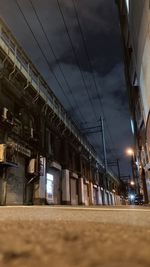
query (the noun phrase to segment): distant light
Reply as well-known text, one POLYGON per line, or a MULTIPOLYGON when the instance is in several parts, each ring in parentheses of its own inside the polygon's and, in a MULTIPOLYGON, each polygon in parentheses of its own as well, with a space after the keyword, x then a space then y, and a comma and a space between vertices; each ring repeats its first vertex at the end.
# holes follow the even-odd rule
POLYGON ((128 148, 127 150, 126 148, 126 154, 131 156, 134 155, 134 152, 132 148, 128 148))
POLYGON ((135 183, 136 182, 132 181, 131 180, 130 185, 135 185, 135 183))
POLYGON ((135 199, 135 195, 132 194, 128 197, 130 197, 130 200, 134 200, 135 199))

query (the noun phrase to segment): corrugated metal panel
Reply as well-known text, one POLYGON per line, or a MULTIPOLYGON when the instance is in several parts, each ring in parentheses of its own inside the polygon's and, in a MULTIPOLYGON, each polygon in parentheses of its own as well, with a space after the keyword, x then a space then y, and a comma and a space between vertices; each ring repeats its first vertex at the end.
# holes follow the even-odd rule
POLYGON ((7 172, 7 186, 6 203, 8 205, 23 204, 23 193, 25 174, 25 160, 22 156, 18 157, 18 168, 9 168, 7 172))

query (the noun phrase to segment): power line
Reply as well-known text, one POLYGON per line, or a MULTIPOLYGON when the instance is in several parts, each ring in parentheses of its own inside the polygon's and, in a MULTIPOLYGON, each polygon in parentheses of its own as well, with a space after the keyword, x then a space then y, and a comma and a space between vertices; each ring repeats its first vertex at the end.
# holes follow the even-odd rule
MULTIPOLYGON (((83 121, 85 121, 85 119, 82 114, 80 110, 80 108, 78 104, 78 103, 73 95, 72 91, 65 75, 61 66, 59 59, 56 54, 47 34, 42 23, 37 11, 36 8, 35 8, 32 0, 28 0, 30 3, 35 14, 38 21, 40 25, 44 35, 47 41, 53 55, 55 59, 57 64, 58 64, 59 69, 68 88, 71 95, 72 95, 72 99, 73 98, 76 105, 76 107, 79 112, 81 116, 83 121)), ((65 92, 65 95, 68 100, 69 99, 66 94, 65 92)))
POLYGON ((45 60, 45 61, 47 64, 49 69, 57 82, 59 86, 63 92, 64 95, 67 99, 68 103, 71 105, 69 98, 66 95, 63 87, 59 81, 55 73, 52 69, 50 64, 46 57, 45 52, 44 54, 43 50, 40 45, 30 25, 28 22, 28 21, 23 11, 22 10, 22 9, 17 0, 15 0, 16 3, 18 8, 24 19, 34 38, 35 41, 42 55, 45 60))
POLYGON ((75 4, 75 0, 72 0, 73 5, 75 13, 76 18, 78 23, 79 29, 83 42, 84 49, 86 54, 89 66, 90 72, 91 72, 94 84, 94 86, 95 86, 98 98, 101 108, 101 112, 102 111, 105 122, 105 126, 106 125, 109 136, 110 139, 113 144, 114 144, 107 122, 104 111, 103 106, 103 104, 100 97, 99 92, 97 85, 97 84, 94 73, 92 64, 89 54, 86 42, 86 39, 84 34, 82 28, 79 17, 76 5, 75 4))
POLYGON ((57 2, 58 8, 62 18, 65 28, 67 34, 71 47, 72 51, 74 55, 75 60, 79 70, 82 80, 83 84, 88 96, 89 101, 91 105, 91 107, 93 111, 94 115, 96 119, 97 122, 98 120, 97 115, 93 106, 93 104, 89 93, 85 79, 83 73, 81 69, 80 63, 78 59, 78 56, 75 49, 70 35, 66 21, 61 7, 60 4, 59 0, 57 0, 57 2))
MULTIPOLYGON (((17 0, 15 0, 18 7, 24 19, 32 34, 46 62, 50 70, 57 81, 59 86, 62 90, 69 103, 70 103, 70 101, 68 97, 67 97, 65 92, 64 89, 61 84, 57 78, 57 77, 53 71, 48 60, 47 59, 44 52, 43 51, 32 29, 26 18, 26 17, 21 8, 17 0)), ((79 69, 81 73, 82 79, 85 86, 86 90, 88 94, 88 97, 92 107, 93 111, 96 117, 96 115, 95 110, 93 108, 92 101, 89 94, 88 90, 83 73, 82 72, 80 64, 78 60, 77 54, 75 49, 74 48, 71 37, 70 36, 68 29, 63 13, 61 11, 61 13, 63 17, 64 24, 66 28, 68 36, 70 40, 71 45, 73 49, 76 60, 78 64, 79 69)), ((52 46, 51 45, 40 19, 38 19, 39 22, 41 26, 45 36, 48 42, 50 47, 51 47, 52 52, 56 59, 57 64, 59 62, 58 58, 57 58, 52 46)), ((61 70, 62 76, 63 74, 64 79, 68 85, 69 87, 68 81, 67 83, 66 77, 65 77, 60 65, 59 66, 61 70)), ((32 1, 29 0, 32 6, 33 8, 33 4, 32 1)), ((59 1, 57 0, 57 1, 57 2, 60 8, 59 1)), ((38 12, 34 13, 37 14, 37 13, 38 12)), ((34 9, 36 12, 35 8, 34 9)), ((37 18, 39 18, 38 16, 37 18)), ((70 105, 71 107, 71 104, 70 105)))
POLYGON ((91 107, 96 118, 97 121, 97 115, 94 108, 93 109, 93 105, 88 89, 83 73, 81 69, 80 63, 78 59, 78 56, 75 49, 70 35, 67 24, 66 25, 66 21, 61 7, 60 4, 59 0, 55 0, 57 1, 58 8, 62 18, 66 31, 68 38, 70 42, 71 46, 76 62, 77 65, 79 69, 82 79, 83 83, 87 93, 89 101, 91 105, 91 107))
POLYGON ((50 70, 57 81, 59 86, 63 91, 64 93, 64 90, 62 86, 56 76, 51 67, 49 62, 46 57, 37 39, 28 21, 23 11, 22 10, 22 9, 17 0, 15 0, 17 6, 25 21, 32 34, 37 45, 39 49, 47 64, 50 70))

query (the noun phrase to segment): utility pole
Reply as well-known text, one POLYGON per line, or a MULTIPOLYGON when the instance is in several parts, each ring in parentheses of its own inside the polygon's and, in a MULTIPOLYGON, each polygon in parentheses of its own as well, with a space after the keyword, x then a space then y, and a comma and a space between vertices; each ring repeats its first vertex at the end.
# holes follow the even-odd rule
POLYGON ((103 153, 104 165, 106 173, 108 169, 107 158, 106 149, 105 136, 104 125, 104 121, 101 115, 100 117, 100 121, 99 119, 100 125, 97 125, 93 127, 91 127, 85 128, 80 130, 82 130, 84 134, 88 134, 86 133, 90 134, 99 133, 99 131, 102 135, 102 139, 103 153))
POLYGON ((119 159, 118 159, 111 161, 107 162, 107 165, 113 167, 117 167, 118 178, 120 179, 121 175, 120 172, 119 159))
POLYGON ((105 138, 104 123, 104 118, 103 120, 102 116, 100 116, 101 129, 102 135, 102 141, 103 149, 104 163, 105 169, 107 173, 108 166, 107 165, 107 160, 106 147, 105 138))
POLYGON ((121 175, 120 173, 120 170, 119 159, 116 160, 117 164, 118 176, 119 180, 121 175))

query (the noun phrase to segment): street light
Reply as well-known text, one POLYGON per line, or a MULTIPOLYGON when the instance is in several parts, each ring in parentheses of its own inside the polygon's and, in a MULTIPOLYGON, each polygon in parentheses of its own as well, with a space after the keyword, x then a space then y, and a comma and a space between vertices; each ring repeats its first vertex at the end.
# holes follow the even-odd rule
POLYGON ((132 174, 133 175, 132 179, 128 181, 128 185, 129 195, 130 204, 133 204, 134 202, 135 197, 136 193, 136 189, 135 178, 134 161, 134 150, 130 147, 126 149, 126 155, 130 157, 131 157, 132 174))
POLYGON ((131 181, 130 179, 130 186, 135 194, 139 194, 140 190, 139 188, 139 184, 137 172, 137 164, 134 162, 138 162, 135 159, 135 154, 134 150, 130 147, 126 149, 126 155, 130 156, 131 158, 132 173, 133 177, 131 181))
POLYGON ((134 186, 135 184, 135 182, 134 181, 130 181, 130 185, 134 186))
POLYGON ((134 150, 133 149, 129 147, 129 148, 126 149, 126 155, 130 156, 131 157, 131 161, 132 171, 133 179, 130 183, 131 185, 134 185, 131 183, 132 181, 135 185, 134 178, 135 178, 134 165, 134 150))
POLYGON ((130 156, 134 156, 134 150, 131 148, 127 148, 126 150, 126 154, 130 156))

